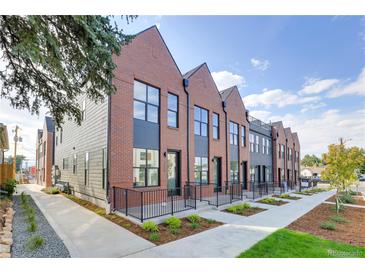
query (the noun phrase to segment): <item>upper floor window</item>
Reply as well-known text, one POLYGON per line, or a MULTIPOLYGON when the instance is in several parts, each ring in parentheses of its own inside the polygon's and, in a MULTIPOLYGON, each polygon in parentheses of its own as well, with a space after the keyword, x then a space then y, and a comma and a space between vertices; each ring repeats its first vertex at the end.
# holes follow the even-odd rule
POLYGON ((77 154, 74 154, 73 157, 73 174, 76 174, 77 168, 77 154))
POLYGON ((68 163, 69 159, 67 158, 63 158, 63 168, 64 170, 69 168, 69 161, 68 163))
POLYGON ((259 136, 256 135, 255 138, 256 136, 255 140, 256 139, 255 145, 255 149, 256 153, 259 153, 259 136))
POLYGON ((281 158, 284 158, 285 156, 285 147, 282 143, 281 148, 281 158))
POLYGON ((270 140, 268 139, 266 139, 266 154, 269 155, 270 145, 270 140))
POLYGON ((170 127, 177 128, 178 126, 178 96, 175 95, 171 93, 168 93, 168 126, 170 127))
POLYGON ((143 120, 155 123, 159 123, 159 116, 158 118, 159 110, 159 89, 153 87, 134 80, 134 118, 143 120))
POLYGON ((250 133, 249 136, 250 148, 250 152, 254 152, 254 135, 250 133))
POLYGON ((234 145, 238 145, 238 124, 234 123, 235 122, 230 122, 230 144, 234 145))
POLYGON ((246 128, 247 127, 243 126, 241 128, 241 146, 246 146, 246 128))
POLYGON ((288 148, 288 160, 290 160, 291 162, 292 158, 292 149, 290 148, 288 148))
POLYGON ((82 102, 81 116, 81 120, 84 121, 86 118, 86 100, 85 98, 82 102))
POLYGON ((194 109, 194 131, 195 135, 206 136, 208 136, 208 111, 205 109, 195 106, 194 109))
POLYGON ((266 140, 263 136, 262 138, 262 154, 265 154, 266 152, 266 140))
POLYGON ((219 139, 219 114, 215 113, 213 113, 213 139, 219 139))
POLYGON ((89 152, 87 152, 85 153, 84 166, 84 183, 86 186, 89 182, 89 152))

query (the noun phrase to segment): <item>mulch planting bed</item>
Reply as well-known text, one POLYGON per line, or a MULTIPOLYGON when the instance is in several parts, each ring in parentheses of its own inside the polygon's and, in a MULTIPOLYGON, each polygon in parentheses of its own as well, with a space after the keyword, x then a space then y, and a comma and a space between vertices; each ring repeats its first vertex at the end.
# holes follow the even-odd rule
MULTIPOLYGON (((351 196, 354 198, 355 202, 354 204, 357 205, 365 206, 365 200, 363 196, 361 195, 362 196, 358 195, 360 196, 351 196)), ((327 201, 332 202, 336 202, 335 195, 333 195, 333 196, 326 200, 327 201)))
POLYGON ((248 217, 259 213, 268 210, 266 209, 265 209, 257 207, 253 207, 251 208, 247 208, 242 211, 236 213, 232 212, 230 212, 227 210, 223 210, 224 212, 233 214, 237 215, 244 216, 248 217))
MULTIPOLYGON (((158 224, 159 230, 159 239, 155 241, 151 241, 152 242, 157 245, 160 245, 202 232, 203 231, 222 225, 223 223, 216 221, 209 223, 207 219, 201 218, 201 221, 199 223, 199 227, 192 229, 189 221, 185 218, 181 218, 181 227, 178 232, 179 233, 173 234, 171 233, 167 225, 163 224, 158 224)), ((151 233, 144 230, 137 224, 127 219, 115 214, 106 214, 105 209, 99 207, 87 201, 83 200, 71 195, 63 194, 66 197, 86 208, 101 216, 126 229, 137 235, 146 239, 150 241, 149 239, 151 233)), ((170 216, 166 216, 167 219, 170 216)))
POLYGON ((276 200, 275 202, 271 203, 264 202, 261 200, 255 202, 265 204, 279 206, 289 203, 288 202, 281 200, 276 200))
POLYGON ((283 197, 280 197, 280 195, 272 195, 272 197, 285 199, 294 200, 298 200, 303 198, 296 196, 283 197))
POLYGON ((327 230, 320 227, 321 223, 328 221, 331 217, 336 215, 336 211, 334 209, 334 205, 328 204, 321 204, 289 225, 287 228, 290 229, 309 233, 327 239, 354 245, 365 246, 365 209, 362 208, 346 207, 338 214, 348 221, 344 223, 336 223, 336 227, 335 230, 327 230))

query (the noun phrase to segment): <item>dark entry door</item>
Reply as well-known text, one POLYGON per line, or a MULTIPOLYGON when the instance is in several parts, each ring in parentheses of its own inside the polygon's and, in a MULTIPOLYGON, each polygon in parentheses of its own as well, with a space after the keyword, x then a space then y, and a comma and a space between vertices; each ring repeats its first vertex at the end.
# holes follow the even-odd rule
POLYGON ((179 194, 180 192, 180 173, 179 152, 175 151, 169 151, 167 156, 168 166, 168 189, 173 191, 174 194, 179 194))
POLYGON ((220 187, 221 187, 221 158, 218 157, 214 157, 213 162, 213 174, 215 190, 216 189, 220 187))
POLYGON ((243 161, 242 164, 242 185, 243 183, 242 187, 243 189, 247 189, 247 161, 243 161))

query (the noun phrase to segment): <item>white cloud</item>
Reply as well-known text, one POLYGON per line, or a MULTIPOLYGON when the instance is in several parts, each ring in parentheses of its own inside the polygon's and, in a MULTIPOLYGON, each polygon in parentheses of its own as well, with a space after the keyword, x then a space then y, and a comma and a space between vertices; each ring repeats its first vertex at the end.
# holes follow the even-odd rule
POLYGON ((220 71, 218 72, 213 72, 211 73, 214 80, 219 90, 222 90, 231 87, 235 85, 239 88, 240 88, 244 87, 246 82, 244 77, 240 75, 227 71, 220 71))
POLYGON ((275 89, 271 90, 263 90, 263 92, 259 94, 251 94, 243 98, 244 103, 246 107, 255 107, 261 105, 269 106, 271 105, 275 105, 279 107, 283 107, 288 105, 292 105, 309 103, 316 102, 320 101, 320 97, 317 96, 303 97, 288 91, 284 91, 281 89, 275 89))
POLYGON ((335 88, 329 91, 328 93, 328 97, 333 98, 342 96, 347 95, 356 95, 365 96, 365 67, 364 67, 359 75, 357 79, 351 82, 335 88))
POLYGON ((314 154, 318 156, 327 151, 328 144, 338 143, 338 139, 342 137, 349 140, 347 145, 354 146, 365 147, 365 110, 359 110, 347 113, 344 113, 336 109, 332 109, 322 113, 318 116, 309 117, 308 115, 299 115, 287 114, 283 116, 271 116, 269 120, 274 121, 282 120, 285 127, 290 126, 294 132, 298 132, 301 146, 301 154, 302 158, 306 154, 314 154))
POLYGON ((308 78, 301 91, 299 91, 299 94, 302 95, 317 94, 327 90, 332 87, 336 84, 340 82, 340 80, 336 79, 324 79, 324 80, 313 78, 308 78))
POLYGON ((326 106, 327 104, 323 102, 319 102, 317 103, 307 104, 303 106, 303 108, 299 111, 302 113, 308 112, 309 111, 318 109, 326 106))
POLYGON ((270 116, 271 112, 263 110, 253 110, 255 111, 251 111, 250 110, 249 115, 261 120, 261 121, 266 122, 268 122, 268 117, 270 116))
POLYGON ((156 20, 155 24, 158 29, 160 29, 161 25, 162 17, 162 15, 159 15, 155 16, 155 22, 156 20))
POLYGON ((251 58, 250 63, 251 61, 251 64, 255 69, 263 71, 267 70, 270 66, 270 62, 267 60, 260 60, 255 58, 251 58))

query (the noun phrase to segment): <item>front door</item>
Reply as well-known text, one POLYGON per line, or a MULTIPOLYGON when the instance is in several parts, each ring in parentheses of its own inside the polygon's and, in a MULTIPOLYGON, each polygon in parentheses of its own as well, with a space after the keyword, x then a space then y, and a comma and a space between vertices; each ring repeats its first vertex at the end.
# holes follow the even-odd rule
POLYGON ((221 158, 218 157, 214 157, 213 164, 213 173, 214 183, 215 189, 219 188, 221 185, 221 158))
POLYGON ((179 152, 175 151, 169 151, 167 156, 168 166, 168 189, 173 191, 176 195, 180 193, 180 171, 179 156, 179 152))
POLYGON ((243 189, 247 189, 247 161, 243 161, 245 162, 242 162, 242 179, 243 189))

